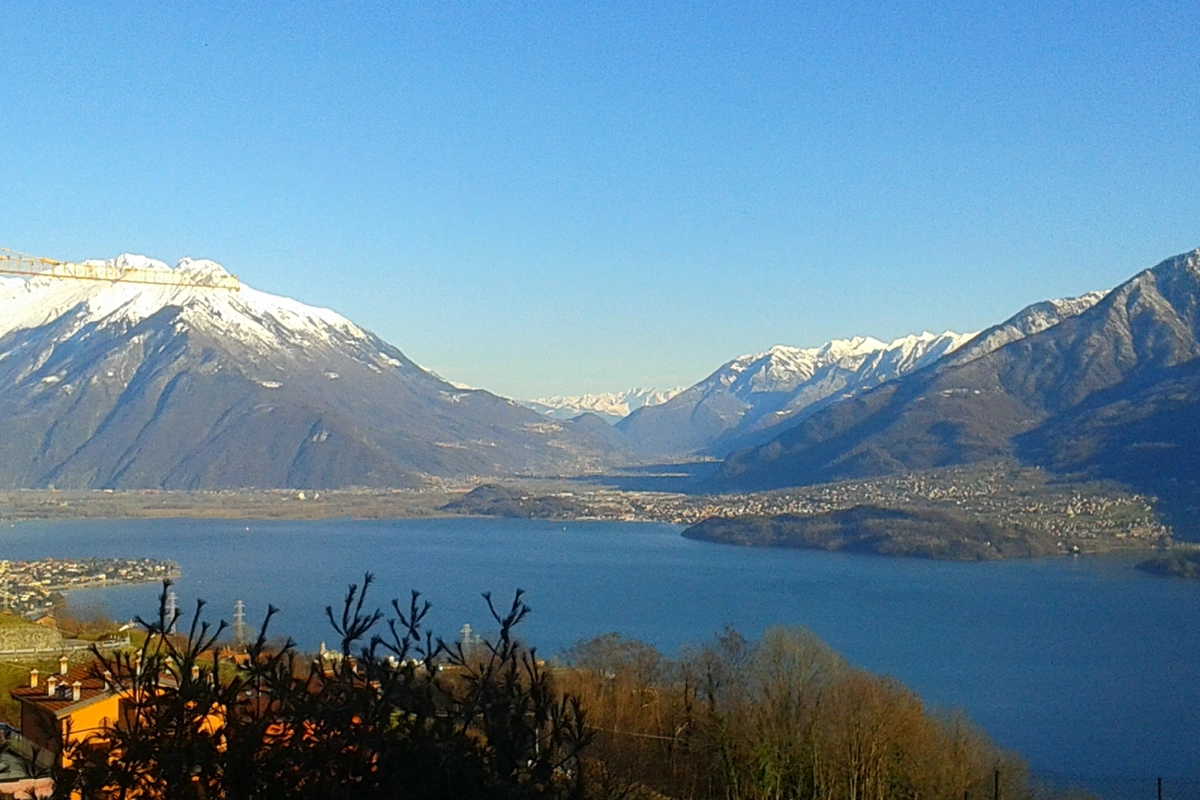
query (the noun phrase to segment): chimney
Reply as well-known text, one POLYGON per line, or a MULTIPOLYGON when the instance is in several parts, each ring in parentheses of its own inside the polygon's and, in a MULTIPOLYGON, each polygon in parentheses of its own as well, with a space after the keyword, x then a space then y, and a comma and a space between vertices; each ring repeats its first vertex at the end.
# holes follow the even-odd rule
POLYGON ((81 693, 82 683, 78 680, 72 683, 72 698, 74 702, 80 701, 81 697, 81 693))
POLYGON ((52 675, 48 677, 46 684, 48 696, 53 697, 56 695, 57 685, 57 676, 52 675))
POLYGON ((37 688, 39 681, 39 671, 35 668, 30 670, 30 680, 29 684, 30 688, 37 688))
POLYGON ((103 671, 104 687, 105 690, 109 690, 111 687, 112 673, 107 669, 103 671))
POLYGON ((59 660, 60 670, 60 675, 66 676, 68 672, 68 660, 66 656, 62 656, 59 660))
POLYGON ((194 681, 198 681, 200 677, 200 669, 199 665, 193 665, 191 668, 191 679, 194 681))

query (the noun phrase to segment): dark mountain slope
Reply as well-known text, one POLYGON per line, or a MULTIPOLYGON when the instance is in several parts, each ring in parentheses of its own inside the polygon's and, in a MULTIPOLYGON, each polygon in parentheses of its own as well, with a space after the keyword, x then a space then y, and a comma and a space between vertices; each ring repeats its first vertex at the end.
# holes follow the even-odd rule
POLYGON ((163 488, 409 486, 431 476, 568 473, 618 459, 619 443, 582 426, 560 425, 488 392, 456 388, 412 362, 397 349, 333 313, 243 288, 240 293, 175 286, 87 285, 39 278, 20 285, 9 281, 0 286, 0 435, 0 487, 163 488))
MULTIPOLYGON (((1085 401, 1102 391, 1129 398, 1153 396, 1157 385, 1199 355, 1197 301, 1200 291, 1200 254, 1199 250, 1166 261, 1115 289, 1089 309, 1037 333, 978 355, 969 346, 929 368, 824 410, 769 443, 731 456, 713 483, 720 488, 767 488, 963 463, 1004 455, 1019 455, 1057 462, 1068 434, 1050 435, 1084 423, 1085 401), (1053 425, 1041 439, 1030 433, 1053 419, 1053 425)), ((1099 470, 1099 461, 1084 459, 1076 467, 1099 470)), ((1178 402, 1190 407, 1194 393, 1178 402)))

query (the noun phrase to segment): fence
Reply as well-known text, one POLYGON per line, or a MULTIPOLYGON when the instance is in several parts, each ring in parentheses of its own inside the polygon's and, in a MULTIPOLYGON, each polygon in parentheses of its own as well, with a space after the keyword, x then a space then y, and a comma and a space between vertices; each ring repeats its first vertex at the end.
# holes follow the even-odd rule
POLYGON ((93 646, 102 650, 116 650, 131 647, 131 638, 127 635, 123 638, 113 638, 94 642, 82 640, 65 640, 62 644, 46 647, 19 648, 0 650, 0 658, 20 656, 49 656, 90 650, 93 646))

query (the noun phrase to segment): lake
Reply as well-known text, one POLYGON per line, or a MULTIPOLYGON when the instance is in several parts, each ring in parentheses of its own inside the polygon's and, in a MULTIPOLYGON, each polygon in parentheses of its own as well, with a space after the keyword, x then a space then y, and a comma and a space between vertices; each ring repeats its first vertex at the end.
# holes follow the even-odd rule
MULTIPOLYGON (((437 633, 451 640, 465 622, 484 634, 493 628, 479 593, 490 589, 503 605, 520 586, 533 610, 523 636, 547 656, 580 640, 613 630, 654 644, 666 652, 704 641, 729 624, 751 639, 773 625, 808 626, 856 665, 903 680, 935 708, 962 708, 999 743, 1020 752, 1038 773, 1060 783, 1078 783, 1116 797, 1153 797, 1155 777, 1166 777, 1169 796, 1200 796, 1200 584, 1143 575, 1129 558, 1068 558, 964 564, 792 550, 760 550, 685 540, 678 525, 473 519, 416 520, 296 522, 161 520, 17 523, 0 531, 0 558, 111 556, 172 559, 184 573, 175 588, 186 612, 198 597, 208 600, 212 618, 231 619, 235 600, 245 601, 248 622, 257 625, 269 602, 283 609, 273 632, 290 634, 306 650, 336 639, 324 618, 325 605, 339 606, 348 584, 374 572, 373 602, 381 606, 418 588, 435 606, 430 618, 437 633)), ((143 585, 72 592, 71 602, 80 608, 100 607, 116 618, 154 614, 159 586, 143 585)))

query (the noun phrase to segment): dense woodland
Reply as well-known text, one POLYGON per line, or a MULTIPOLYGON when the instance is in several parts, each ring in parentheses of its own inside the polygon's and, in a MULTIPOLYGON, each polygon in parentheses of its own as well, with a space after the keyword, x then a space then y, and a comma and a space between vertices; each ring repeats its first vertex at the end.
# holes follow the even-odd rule
POLYGON ((1159 555, 1139 563, 1139 568, 1150 573, 1163 576, 1196 579, 1200 579, 1200 549, 1193 549, 1180 550, 1159 555))
POLYGON ((771 516, 747 516, 731 519, 711 518, 690 527, 682 533, 686 537, 719 542, 759 546, 780 546, 966 561, 993 560, 1008 557, 1031 557, 1061 553, 1054 538, 1044 532, 929 508, 910 508, 900 509, 859 505, 854 507, 813 515, 787 514, 771 516))
POLYGON ((423 627, 428 605, 417 596, 379 611, 368 602, 369 575, 361 587, 351 586, 340 609, 326 609, 342 647, 325 660, 299 654, 292 643, 272 647, 267 637, 272 610, 240 665, 213 656, 224 627, 205 624, 202 603, 189 620, 167 618, 165 589, 158 618, 141 622, 147 634, 138 652, 99 657, 96 670, 108 670, 129 699, 122 724, 105 738, 68 747, 72 766, 56 769, 57 796, 205 798, 522 798, 756 800, 992 797, 1016 798, 1029 796, 1023 766, 960 716, 932 714, 902 685, 852 668, 808 631, 776 629, 754 643, 730 630, 672 660, 647 645, 612 634, 581 644, 550 664, 516 638, 528 609, 518 591, 511 604, 498 607, 485 595, 499 632, 475 645, 447 644, 423 627), (168 633, 175 624, 187 635, 168 633))

